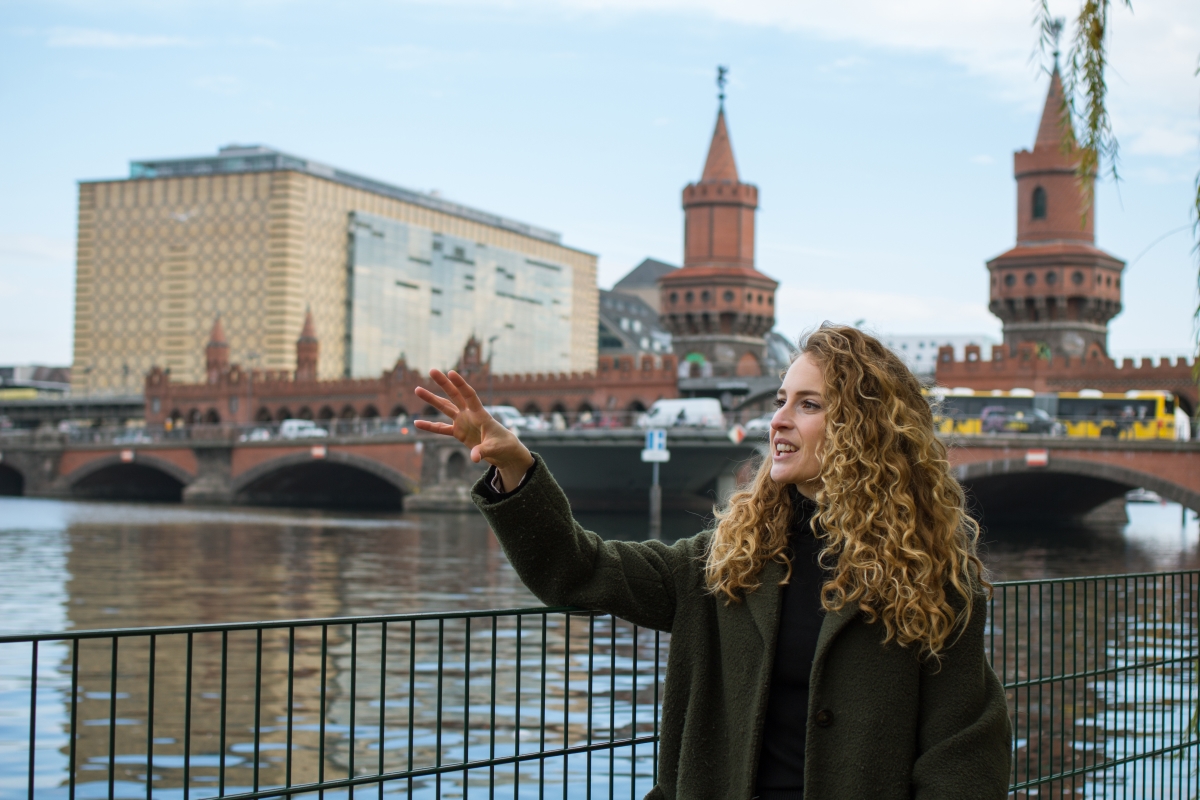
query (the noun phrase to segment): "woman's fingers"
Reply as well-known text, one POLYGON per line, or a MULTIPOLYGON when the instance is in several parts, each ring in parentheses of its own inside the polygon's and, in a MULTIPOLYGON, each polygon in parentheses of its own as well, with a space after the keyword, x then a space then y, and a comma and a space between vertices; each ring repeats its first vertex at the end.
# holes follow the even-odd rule
POLYGON ((453 385, 456 387, 458 395, 464 400, 462 406, 473 411, 483 411, 483 406, 476 392, 470 384, 456 371, 452 370, 448 376, 453 385))
POLYGON ((434 394, 423 387, 416 387, 415 394, 421 399, 432 405, 444 414, 452 419, 456 417, 460 408, 445 398, 440 397, 434 394))
MULTIPOLYGON (((454 402, 459 409, 464 409, 468 407, 466 401, 455 382, 448 376, 439 370, 431 369, 430 375, 446 393, 452 402, 454 402)), ((455 374, 452 370, 451 375, 455 374)))
POLYGON ((454 427, 450 424, 425 420, 417 420, 413 423, 419 429, 439 434, 453 436, 454 432, 454 427))

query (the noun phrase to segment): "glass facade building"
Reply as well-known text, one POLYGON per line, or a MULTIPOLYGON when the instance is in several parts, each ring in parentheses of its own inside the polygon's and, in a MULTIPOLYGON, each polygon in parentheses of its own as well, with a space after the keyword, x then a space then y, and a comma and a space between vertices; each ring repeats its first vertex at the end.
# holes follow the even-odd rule
POLYGON ((351 213, 346 356, 349 377, 374 377, 391 367, 402 354, 411 369, 446 368, 456 363, 471 335, 485 345, 484 356, 493 353, 492 370, 497 373, 571 372, 573 270, 569 266, 377 215, 357 211, 351 213))

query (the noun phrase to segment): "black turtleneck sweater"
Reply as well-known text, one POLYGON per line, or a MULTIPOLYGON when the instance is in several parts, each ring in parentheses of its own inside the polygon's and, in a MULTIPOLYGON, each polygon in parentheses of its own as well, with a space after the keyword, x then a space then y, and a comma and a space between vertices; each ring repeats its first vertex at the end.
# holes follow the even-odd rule
POLYGON ((789 533, 792 573, 789 583, 783 587, 776 650, 770 685, 757 779, 757 796, 763 800, 799 800, 803 797, 805 750, 810 675, 824 612, 820 604, 820 588, 827 576, 816 561, 821 545, 814 535, 810 523, 816 506, 797 492, 793 497, 795 512, 789 533))

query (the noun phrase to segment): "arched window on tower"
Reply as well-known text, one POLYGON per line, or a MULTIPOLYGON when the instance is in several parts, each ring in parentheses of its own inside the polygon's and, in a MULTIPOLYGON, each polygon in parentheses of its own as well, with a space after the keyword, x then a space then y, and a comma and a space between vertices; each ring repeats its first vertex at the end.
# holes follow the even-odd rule
POLYGON ((1042 187, 1039 186, 1034 189, 1032 197, 1032 219, 1042 219, 1046 218, 1046 207, 1047 203, 1046 192, 1042 187))

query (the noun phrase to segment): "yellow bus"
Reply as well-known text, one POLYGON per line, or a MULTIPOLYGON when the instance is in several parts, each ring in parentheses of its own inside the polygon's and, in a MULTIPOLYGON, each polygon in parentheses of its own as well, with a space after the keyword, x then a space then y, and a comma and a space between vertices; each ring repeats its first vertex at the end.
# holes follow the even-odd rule
POLYGON ((925 392, 933 408, 936 428, 943 434, 971 435, 1027 433, 1085 438, 1108 437, 1120 439, 1171 439, 1187 437, 1190 427, 1185 414, 1180 410, 1172 393, 1167 391, 1132 391, 1125 393, 1104 393, 1097 390, 1040 394, 1028 389, 977 391, 966 388, 933 387, 925 392))
POLYGON ((1121 394, 1084 389, 1078 392, 1064 392, 1057 395, 1057 417, 1065 425, 1067 436, 1088 438, 1109 437, 1120 439, 1176 439, 1176 402, 1172 393, 1165 391, 1131 391, 1121 394))

